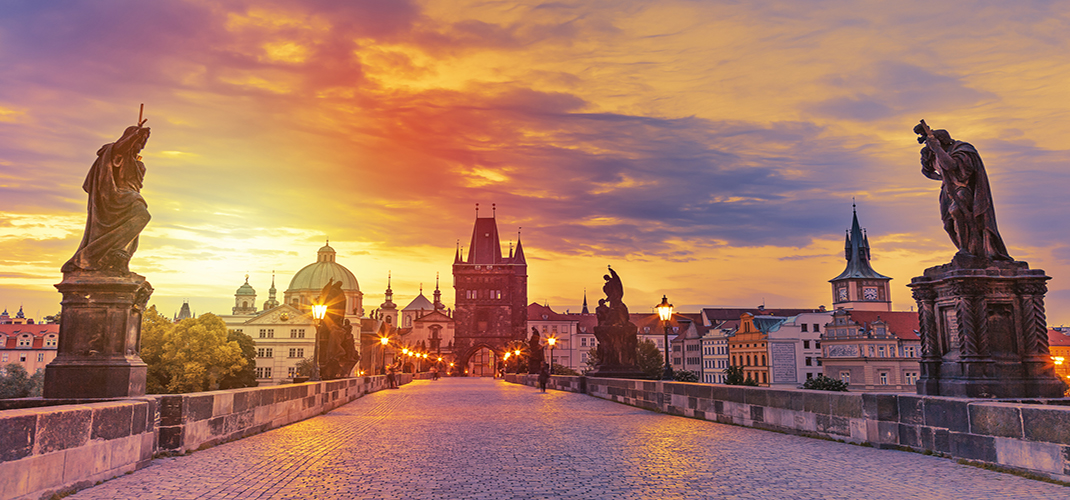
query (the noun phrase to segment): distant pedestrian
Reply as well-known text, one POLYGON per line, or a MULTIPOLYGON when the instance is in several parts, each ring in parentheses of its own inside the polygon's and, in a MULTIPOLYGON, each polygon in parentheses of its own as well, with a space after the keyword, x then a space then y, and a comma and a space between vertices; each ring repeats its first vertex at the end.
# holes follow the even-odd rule
POLYGON ((434 381, 438 380, 439 377, 438 368, 434 366, 432 366, 430 370, 431 372, 433 382, 434 381))
POLYGON ((550 378, 550 369, 548 363, 543 363, 542 368, 539 374, 538 379, 539 387, 542 392, 546 392, 547 384, 550 378))
POLYGON ((387 383, 389 389, 393 389, 398 388, 396 372, 395 365, 391 364, 387 370, 387 383))

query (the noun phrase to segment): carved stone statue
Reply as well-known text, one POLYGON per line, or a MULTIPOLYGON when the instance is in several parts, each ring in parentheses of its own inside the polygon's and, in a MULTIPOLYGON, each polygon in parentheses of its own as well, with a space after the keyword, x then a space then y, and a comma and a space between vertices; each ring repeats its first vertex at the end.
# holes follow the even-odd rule
POLYGON ((953 140, 946 130, 931 130, 923 120, 913 130, 920 135, 918 141, 926 145, 921 151, 922 174, 931 179, 941 181, 940 208, 945 230, 962 255, 987 260, 1012 261, 998 232, 990 187, 983 163, 976 149, 969 143, 953 140))
POLYGON ((529 358, 528 363, 529 374, 536 374, 540 373, 543 364, 545 360, 541 343, 541 338, 537 328, 532 327, 532 333, 528 343, 529 358))
POLYGON ((67 273, 78 271, 113 271, 123 274, 127 273, 129 260, 138 247, 138 237, 150 219, 146 203, 140 193, 146 169, 139 154, 146 144, 150 134, 150 129, 139 125, 127 127, 120 139, 113 143, 106 144, 97 151, 97 158, 84 181, 83 188, 89 195, 86 228, 78 249, 74 255, 62 268, 62 272, 67 273))
POLYGON ((129 271, 129 261, 138 246, 139 235, 150 219, 146 203, 140 193, 145 172, 139 154, 146 144, 151 131, 140 116, 137 125, 128 127, 117 141, 102 146, 82 186, 88 195, 86 228, 76 253, 62 266, 63 280, 56 287, 62 295, 62 316, 56 358, 45 367, 43 394, 44 398, 105 398, 145 395, 147 366, 139 356, 142 314, 154 289, 145 278, 129 271))
POLYGON ((638 378, 642 376, 636 365, 636 350, 638 343, 636 325, 630 322, 627 306, 622 301, 624 289, 619 275, 610 267, 609 274, 603 276, 605 281, 603 289, 607 299, 600 299, 596 312, 598 323, 594 330, 597 341, 597 352, 598 362, 591 376, 629 378, 638 378))

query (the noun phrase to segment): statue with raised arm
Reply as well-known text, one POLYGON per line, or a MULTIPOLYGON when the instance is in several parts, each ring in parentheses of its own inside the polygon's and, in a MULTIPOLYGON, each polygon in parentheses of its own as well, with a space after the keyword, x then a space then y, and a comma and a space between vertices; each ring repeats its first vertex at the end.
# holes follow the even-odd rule
POLYGON ((97 153, 97 158, 84 181, 83 188, 88 194, 86 230, 74 256, 62 266, 62 272, 69 273, 79 271, 109 271, 127 274, 129 261, 137 248, 139 235, 150 220, 146 202, 140 193, 146 169, 139 154, 146 144, 151 130, 143 125, 146 120, 139 119, 138 125, 128 127, 117 141, 102 146, 97 153))
POLYGON ((922 120, 913 130, 919 135, 918 141, 926 145, 921 151, 922 174, 931 179, 941 181, 940 208, 945 230, 958 249, 958 255, 997 261, 1011 261, 997 228, 992 196, 985 168, 976 149, 969 143, 953 140, 946 130, 933 130, 922 120))

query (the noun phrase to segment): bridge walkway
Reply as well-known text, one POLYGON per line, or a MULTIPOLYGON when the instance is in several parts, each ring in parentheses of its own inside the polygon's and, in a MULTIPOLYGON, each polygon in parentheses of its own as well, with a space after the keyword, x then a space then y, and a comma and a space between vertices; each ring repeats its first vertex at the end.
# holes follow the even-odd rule
POLYGON ((533 388, 485 378, 446 379, 414 382, 400 389, 373 393, 324 415, 181 457, 158 459, 151 466, 71 495, 70 499, 209 499, 224 498, 323 499, 346 498, 433 499, 583 499, 603 498, 863 499, 1068 499, 1070 488, 963 465, 955 461, 913 453, 870 448, 659 414, 579 394, 551 391, 542 394, 533 388))

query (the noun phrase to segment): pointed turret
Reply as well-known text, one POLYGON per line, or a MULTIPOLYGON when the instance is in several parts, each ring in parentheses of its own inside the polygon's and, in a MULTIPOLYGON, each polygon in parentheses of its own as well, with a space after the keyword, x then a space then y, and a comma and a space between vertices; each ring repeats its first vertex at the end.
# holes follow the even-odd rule
POLYGON ((390 270, 388 273, 388 283, 387 287, 385 291, 385 298, 384 303, 381 304, 380 309, 384 311, 396 310, 396 304, 394 304, 392 300, 393 296, 393 292, 391 286, 391 282, 392 278, 390 270))
POLYGON ((526 264, 525 256, 520 239, 518 233, 518 238, 515 252, 513 253, 512 263, 517 264, 526 264))
POLYGON ((433 295, 433 306, 435 310, 440 310, 445 308, 441 300, 441 293, 439 285, 439 273, 436 273, 436 286, 433 295))
POLYGON ((848 232, 845 247, 846 268, 842 273, 830 281, 833 285, 833 306, 865 310, 890 310, 890 291, 889 282, 892 278, 878 273, 871 267, 870 260, 871 255, 868 236, 859 224, 856 207, 852 205, 853 216, 851 228, 848 232))
POLYGON ((269 289, 269 296, 268 300, 264 303, 263 310, 267 310, 272 309, 280 305, 276 298, 275 275, 273 270, 271 286, 269 289))
POLYGON ((590 314, 589 312, 587 298, 586 294, 586 290, 584 288, 583 303, 581 313, 582 314, 590 314))

